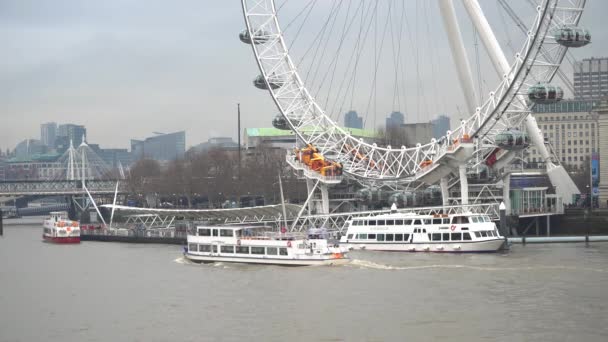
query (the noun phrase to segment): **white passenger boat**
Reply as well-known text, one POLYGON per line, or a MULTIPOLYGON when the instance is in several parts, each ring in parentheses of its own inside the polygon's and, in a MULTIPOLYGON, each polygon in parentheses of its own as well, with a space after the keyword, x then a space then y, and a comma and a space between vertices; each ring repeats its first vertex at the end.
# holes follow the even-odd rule
POLYGON ((63 244, 67 244, 80 243, 80 229, 78 221, 69 220, 67 212, 51 212, 49 216, 43 222, 43 240, 49 242, 63 244))
POLYGON ((232 262, 297 266, 320 265, 332 265, 344 263, 348 261, 346 248, 331 244, 324 238, 315 234, 285 233, 269 232, 259 227, 237 227, 201 226, 196 228, 196 235, 187 235, 187 246, 184 251, 184 256, 188 259, 195 262, 232 262))
POLYGON ((499 233, 495 225, 487 215, 467 213, 448 215, 420 215, 412 213, 397 213, 394 206, 389 214, 354 218, 348 222, 347 234, 341 237, 340 244, 350 249, 359 249, 383 251, 432 252, 495 252, 502 248, 505 239, 499 233))

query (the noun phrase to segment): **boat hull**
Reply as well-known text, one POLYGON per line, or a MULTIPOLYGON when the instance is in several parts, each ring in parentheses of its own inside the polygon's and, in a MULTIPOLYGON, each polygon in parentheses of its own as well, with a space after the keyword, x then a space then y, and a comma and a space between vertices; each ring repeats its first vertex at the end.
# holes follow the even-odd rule
POLYGON ((47 236, 43 235, 43 240, 47 242, 59 244, 76 244, 80 243, 80 236, 72 237, 55 237, 47 236))
POLYGON ((269 258, 251 258, 243 257, 221 256, 198 255, 190 253, 184 253, 184 257, 191 261, 199 263, 227 262, 234 263, 261 264, 269 265, 292 266, 338 265, 348 263, 350 259, 344 258, 329 258, 307 259, 291 259, 269 258))
POLYGON ((418 252, 451 253, 483 253, 496 252, 502 249, 502 248, 506 240, 502 239, 494 239, 479 241, 452 243, 434 242, 412 243, 348 243, 344 244, 347 248, 355 250, 388 251, 401 252, 418 252))

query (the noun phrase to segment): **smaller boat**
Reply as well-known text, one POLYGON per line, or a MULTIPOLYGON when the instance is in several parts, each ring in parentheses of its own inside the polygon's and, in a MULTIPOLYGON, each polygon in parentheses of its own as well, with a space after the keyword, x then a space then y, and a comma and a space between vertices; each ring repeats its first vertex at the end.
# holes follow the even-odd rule
POLYGON ((49 216, 43 221, 43 239, 48 242, 65 244, 80 243, 80 231, 79 222, 70 220, 68 218, 67 212, 51 212, 49 216))
POLYGON ((280 265, 291 266, 329 265, 341 264, 348 262, 347 249, 331 243, 325 237, 315 231, 308 234, 267 231, 262 227, 198 226, 194 235, 187 235, 187 245, 184 251, 185 258, 198 263, 225 262, 280 265))

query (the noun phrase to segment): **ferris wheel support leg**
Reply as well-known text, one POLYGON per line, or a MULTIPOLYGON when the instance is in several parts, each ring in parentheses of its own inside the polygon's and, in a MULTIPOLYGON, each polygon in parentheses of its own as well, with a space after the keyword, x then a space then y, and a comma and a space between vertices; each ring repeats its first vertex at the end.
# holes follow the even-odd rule
POLYGON ((508 173, 504 176, 503 181, 503 203, 505 204, 506 208, 506 213, 508 216, 511 212, 510 191, 510 183, 511 177, 510 173, 508 173))
POLYGON ((308 195, 307 202, 306 200, 305 206, 307 206, 308 215, 311 215, 312 207, 312 202, 310 201, 314 196, 314 192, 316 188, 317 185, 314 183, 312 179, 306 178, 307 191, 308 195))
POLYGON ((469 204, 469 195, 468 182, 466 172, 466 164, 464 164, 459 166, 459 174, 461 190, 461 205, 465 205, 469 204))
POLYGON ((448 181, 447 177, 442 177, 440 180, 440 184, 442 196, 442 202, 443 206, 447 206, 449 203, 449 196, 448 181))
POLYGON ((328 189, 328 185, 324 184, 320 184, 321 198, 321 202, 320 213, 325 214, 329 214, 329 202, 328 189))
POLYGON ((440 8, 445 30, 447 34, 449 43, 461 86, 464 93, 467 107, 469 114, 474 113, 478 102, 478 95, 475 91, 472 73, 466 52, 460 29, 452 0, 439 0, 439 6, 440 8))

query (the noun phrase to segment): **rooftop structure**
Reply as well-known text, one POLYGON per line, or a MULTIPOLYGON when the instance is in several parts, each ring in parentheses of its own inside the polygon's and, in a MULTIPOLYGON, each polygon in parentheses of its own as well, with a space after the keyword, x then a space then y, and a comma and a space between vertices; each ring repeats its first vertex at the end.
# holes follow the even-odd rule
POLYGON ((141 140, 131 140, 131 152, 135 161, 136 160, 146 158, 162 161, 174 160, 183 157, 185 152, 185 130, 168 134, 161 134, 141 140))

